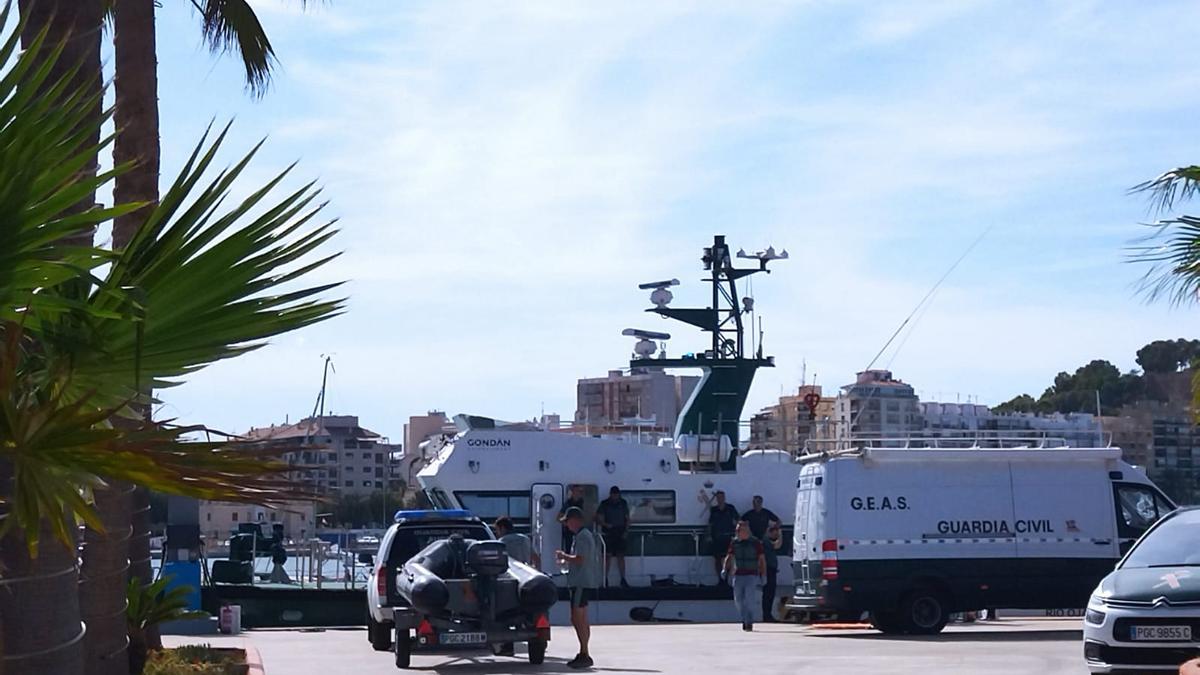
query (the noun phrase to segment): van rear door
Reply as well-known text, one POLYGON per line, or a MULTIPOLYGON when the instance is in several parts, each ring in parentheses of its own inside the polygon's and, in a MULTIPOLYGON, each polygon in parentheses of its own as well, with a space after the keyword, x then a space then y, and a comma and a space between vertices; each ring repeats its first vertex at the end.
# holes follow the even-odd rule
POLYGON ((815 580, 810 578, 810 562, 813 550, 808 541, 812 527, 811 512, 815 489, 815 479, 819 474, 819 464, 811 464, 802 468, 798 481, 793 538, 793 574, 797 593, 806 596, 814 595, 816 591, 815 580))

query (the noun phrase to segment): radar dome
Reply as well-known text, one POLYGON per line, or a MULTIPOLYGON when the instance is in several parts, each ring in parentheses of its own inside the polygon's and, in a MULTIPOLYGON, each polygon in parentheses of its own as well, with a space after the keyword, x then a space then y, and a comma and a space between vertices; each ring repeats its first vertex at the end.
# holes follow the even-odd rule
POLYGON ((673 294, 668 289, 660 287, 654 290, 651 294, 650 299, 653 304, 658 307, 664 307, 670 303, 673 299, 673 294))
POLYGON ((656 345, 653 341, 646 339, 641 339, 634 345, 634 352, 640 357, 647 358, 653 355, 657 349, 656 345))

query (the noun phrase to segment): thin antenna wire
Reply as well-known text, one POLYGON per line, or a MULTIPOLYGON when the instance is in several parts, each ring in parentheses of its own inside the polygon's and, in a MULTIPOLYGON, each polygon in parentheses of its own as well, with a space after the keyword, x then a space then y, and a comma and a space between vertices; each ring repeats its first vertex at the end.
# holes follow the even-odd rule
MULTIPOLYGON (((870 370, 884 353, 896 338, 905 328, 926 303, 931 299, 943 283, 967 256, 983 239, 993 228, 994 224, 986 227, 970 244, 922 298, 909 314, 901 323, 866 367, 864 371, 870 370)), ((866 409, 866 406, 860 406, 859 410, 850 423, 851 429, 855 426, 859 418, 866 409)), ((880 388, 876 387, 865 399, 869 401, 880 388)), ((898 356, 899 348, 893 356, 892 361, 898 356)))

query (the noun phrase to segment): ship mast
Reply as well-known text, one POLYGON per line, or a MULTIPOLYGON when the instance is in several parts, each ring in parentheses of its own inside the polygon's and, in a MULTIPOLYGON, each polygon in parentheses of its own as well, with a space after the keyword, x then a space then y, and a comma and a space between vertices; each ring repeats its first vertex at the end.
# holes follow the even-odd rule
MULTIPOLYGON (((642 289, 653 289, 651 300, 656 306, 646 310, 699 328, 711 336, 710 348, 702 353, 686 354, 679 358, 668 358, 661 353, 656 357, 642 346, 654 339, 666 339, 669 335, 627 329, 626 334, 641 338, 636 357, 629 362, 632 370, 679 368, 699 369, 703 372, 701 380, 679 416, 674 434, 676 440, 687 435, 715 438, 726 435, 736 449, 739 441, 739 421, 757 368, 774 366, 774 357, 764 357, 760 340, 756 353, 746 356, 744 316, 754 311, 753 298, 740 296, 738 288, 738 280, 762 272, 770 272, 767 266, 770 261, 789 257, 786 251, 777 254, 773 248, 751 254, 739 249, 735 258, 758 261, 756 267, 736 268, 724 235, 715 235, 712 247, 706 247, 701 259, 708 276, 704 281, 711 285, 711 306, 704 308, 674 308, 668 306, 673 297, 667 288, 679 283, 675 280, 640 284, 642 289)), ((736 452, 727 464, 721 468, 731 470, 735 467, 736 452)))

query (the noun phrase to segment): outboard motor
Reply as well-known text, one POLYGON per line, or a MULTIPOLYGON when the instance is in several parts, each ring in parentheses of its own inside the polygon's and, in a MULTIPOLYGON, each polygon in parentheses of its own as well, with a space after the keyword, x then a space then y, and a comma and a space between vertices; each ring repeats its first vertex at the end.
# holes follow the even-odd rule
POLYGON ((466 553, 467 566, 476 574, 483 577, 495 577, 509 571, 509 560, 504 543, 497 541, 476 541, 468 546, 466 553))
MULTIPOLYGON (((509 560, 505 545, 498 541, 476 541, 467 547, 466 556, 467 567, 475 574, 480 617, 487 621, 494 620, 497 612, 498 590, 497 578, 509 570, 509 560)), ((509 591, 511 599, 511 587, 509 591)))

